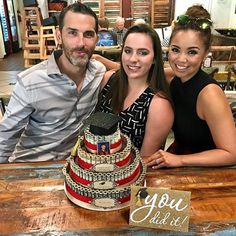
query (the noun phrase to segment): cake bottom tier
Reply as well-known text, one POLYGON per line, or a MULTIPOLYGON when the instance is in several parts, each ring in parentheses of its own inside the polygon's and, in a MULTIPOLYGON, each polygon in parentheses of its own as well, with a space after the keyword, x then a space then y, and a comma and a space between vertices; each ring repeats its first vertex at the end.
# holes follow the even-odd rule
POLYGON ((68 171, 67 164, 63 169, 63 173, 65 176, 65 192, 67 196, 73 203, 77 205, 91 210, 102 211, 109 211, 121 209, 129 206, 131 187, 131 185, 143 185, 145 177, 146 171, 146 167, 142 159, 140 157, 140 172, 136 179, 131 183, 125 186, 116 187, 109 189, 95 189, 88 186, 84 186, 78 183, 76 183, 70 175, 68 171))

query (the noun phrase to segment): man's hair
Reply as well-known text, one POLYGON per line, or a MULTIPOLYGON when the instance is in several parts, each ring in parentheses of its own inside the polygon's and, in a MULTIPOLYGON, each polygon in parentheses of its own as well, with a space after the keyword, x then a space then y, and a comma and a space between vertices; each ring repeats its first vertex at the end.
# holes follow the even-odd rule
POLYGON ((59 28, 61 31, 64 26, 64 20, 66 13, 70 11, 76 13, 80 13, 85 15, 89 15, 93 17, 95 21, 95 32, 98 33, 98 19, 96 14, 92 9, 85 5, 79 2, 76 2, 76 3, 69 5, 61 11, 61 12, 59 16, 59 28))
POLYGON ((116 18, 116 23, 123 22, 124 24, 125 20, 125 19, 119 16, 116 18))
POLYGON ((106 18, 99 18, 98 21, 98 23, 101 28, 105 28, 108 29, 109 27, 109 20, 106 18))
POLYGON ((139 18, 134 21, 134 25, 141 24, 146 24, 146 21, 144 19, 140 18, 139 18))

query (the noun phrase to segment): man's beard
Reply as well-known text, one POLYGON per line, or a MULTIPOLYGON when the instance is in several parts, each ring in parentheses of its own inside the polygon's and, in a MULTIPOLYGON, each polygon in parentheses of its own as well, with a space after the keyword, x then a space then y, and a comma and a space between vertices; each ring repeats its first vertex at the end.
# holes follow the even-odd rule
POLYGON ((81 67, 83 68, 87 66, 88 63, 90 58, 91 58, 91 54, 89 50, 84 48, 85 47, 79 48, 80 47, 74 48, 69 48, 62 44, 62 48, 66 57, 71 64, 75 66, 80 68, 81 67), (81 57, 77 55, 76 57, 75 55, 74 57, 73 52, 78 52, 84 53, 86 54, 81 57))

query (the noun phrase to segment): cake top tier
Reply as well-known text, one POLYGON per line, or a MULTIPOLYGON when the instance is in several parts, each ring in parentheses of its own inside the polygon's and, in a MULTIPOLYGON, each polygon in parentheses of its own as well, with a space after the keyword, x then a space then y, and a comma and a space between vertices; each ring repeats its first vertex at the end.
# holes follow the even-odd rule
POLYGON ((118 127, 118 123, 120 119, 120 117, 116 115, 108 113, 98 112, 96 112, 90 116, 86 122, 86 123, 90 125, 90 129, 89 127, 90 132, 96 135, 109 135, 115 133, 118 127))

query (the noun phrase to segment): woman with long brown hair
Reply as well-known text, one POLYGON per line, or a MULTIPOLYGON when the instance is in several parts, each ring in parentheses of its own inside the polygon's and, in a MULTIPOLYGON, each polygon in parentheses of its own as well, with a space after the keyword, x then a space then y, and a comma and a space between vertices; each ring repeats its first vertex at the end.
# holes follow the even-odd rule
POLYGON ((117 114, 122 118, 119 124, 121 131, 129 136, 134 145, 139 149, 143 157, 149 156, 162 147, 171 128, 173 120, 173 112, 167 83, 165 79, 162 57, 162 52, 159 38, 155 30, 145 24, 138 24, 129 28, 124 38, 121 55, 121 65, 119 70, 115 73, 112 71, 106 74, 103 83, 103 88, 97 108, 99 111, 117 114))

